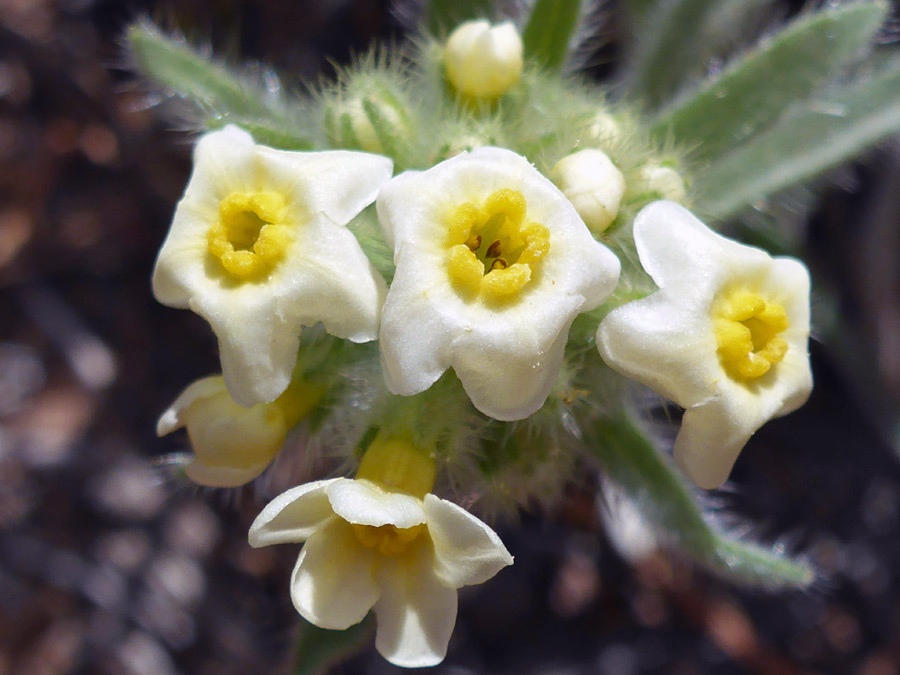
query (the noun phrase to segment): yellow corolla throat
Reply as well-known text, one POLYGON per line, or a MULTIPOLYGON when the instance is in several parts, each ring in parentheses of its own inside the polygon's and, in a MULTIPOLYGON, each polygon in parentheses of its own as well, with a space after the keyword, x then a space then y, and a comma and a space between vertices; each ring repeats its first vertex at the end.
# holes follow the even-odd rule
POLYGON ((758 293, 742 288, 731 288, 720 294, 713 304, 712 315, 720 362, 728 375, 736 380, 746 381, 762 377, 774 366, 782 361, 788 349, 788 343, 779 335, 790 326, 784 309, 780 304, 768 301, 758 293))
POLYGON ((541 224, 526 221, 526 200, 520 192, 510 189, 501 189, 491 194, 480 207, 472 202, 463 203, 454 210, 448 222, 447 257, 448 274, 456 290, 470 299, 480 296, 492 301, 512 300, 530 282, 542 259, 550 249, 550 231, 541 224))
POLYGON ((386 556, 394 556, 405 552, 412 543, 426 530, 426 526, 422 524, 407 528, 398 528, 392 525, 385 525, 380 527, 356 524, 351 524, 351 528, 361 544, 367 548, 371 548, 386 556))
POLYGON ((219 205, 219 219, 207 231, 208 252, 219 260, 228 275, 238 281, 253 281, 263 279, 283 259, 293 235, 291 228, 285 219, 288 210, 284 196, 276 192, 265 191, 261 192, 235 192, 222 199, 219 205))

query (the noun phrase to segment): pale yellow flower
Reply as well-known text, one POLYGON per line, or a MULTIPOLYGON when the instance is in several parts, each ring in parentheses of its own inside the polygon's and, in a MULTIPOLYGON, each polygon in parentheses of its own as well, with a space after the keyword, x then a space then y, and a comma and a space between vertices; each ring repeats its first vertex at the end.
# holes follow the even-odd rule
POLYGON ((514 561, 493 530, 457 505, 427 492, 434 480, 433 462, 423 457, 410 459, 410 448, 403 442, 376 440, 364 459, 357 479, 336 478, 303 485, 285 492, 265 507, 250 528, 249 541, 254 547, 293 542, 305 542, 291 578, 291 596, 296 610, 311 623, 326 629, 342 630, 362 621, 371 609, 377 619, 376 648, 388 661, 403 667, 427 667, 443 661, 456 619, 458 587, 483 583, 514 561))
POLYGON ((345 225, 371 202, 393 169, 389 158, 349 151, 289 152, 256 145, 249 134, 233 126, 202 136, 195 149, 193 173, 156 262, 153 278, 153 293, 162 304, 194 310, 208 321, 218 337, 223 376, 233 399, 244 406, 273 401, 287 388, 295 364, 301 327, 321 321, 328 333, 357 342, 374 340, 386 287, 345 225))
POLYGON ((501 148, 482 148, 454 157, 424 172, 406 172, 383 187, 376 204, 379 219, 393 249, 396 271, 384 308, 379 341, 386 384, 393 394, 412 395, 426 390, 452 366, 476 409, 499 420, 524 419, 540 408, 549 394, 560 370, 569 328, 577 314, 596 308, 615 288, 620 270, 619 260, 605 246, 595 241, 567 198, 523 157, 501 148))
POLYGON ((634 237, 641 263, 660 289, 656 293, 613 310, 601 323, 596 337, 600 353, 610 366, 686 408, 674 450, 676 460, 695 483, 704 488, 716 488, 726 480, 739 453, 752 434, 769 419, 789 413, 805 403, 813 386, 807 347, 810 327, 810 278, 805 266, 793 258, 772 258, 766 252, 717 235, 677 203, 660 201, 643 208, 634 222, 634 237))

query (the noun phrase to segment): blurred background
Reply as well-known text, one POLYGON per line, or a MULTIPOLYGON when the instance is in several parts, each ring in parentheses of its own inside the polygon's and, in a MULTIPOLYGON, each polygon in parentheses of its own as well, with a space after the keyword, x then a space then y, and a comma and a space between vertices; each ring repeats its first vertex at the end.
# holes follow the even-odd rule
MULTIPOLYGON (((124 25, 143 15, 186 28, 221 53, 264 62, 311 82, 377 39, 400 38, 403 28, 384 0, 178 0, 0 0, 0 675, 75 673, 139 675, 290 673, 297 618, 286 590, 297 547, 248 548, 245 531, 261 504, 251 493, 204 491, 169 482, 154 459, 184 447, 185 437, 155 438, 155 420, 188 382, 218 369, 213 336, 201 318, 155 304, 148 287, 152 264, 188 175, 191 137, 176 127, 129 71, 119 42, 124 25)), ((823 179, 811 213, 797 207, 793 217, 821 292, 816 311, 841 329, 826 344, 813 344, 816 392, 803 410, 766 426, 741 455, 728 490, 709 496, 710 506, 757 538, 808 555, 823 577, 809 593, 742 591, 664 553, 642 548, 637 560, 625 561, 629 538, 605 528, 591 482, 572 488, 554 513, 523 512, 521 523, 497 525, 517 563, 483 586, 463 590, 458 625, 441 673, 679 673, 854 673, 884 675, 900 672, 900 477, 892 425, 900 393, 900 141, 894 139, 823 179)), ((628 27, 615 3, 607 3, 606 45, 598 52, 594 75, 613 70, 628 27)), ((368 647, 334 673, 399 673, 368 647)))

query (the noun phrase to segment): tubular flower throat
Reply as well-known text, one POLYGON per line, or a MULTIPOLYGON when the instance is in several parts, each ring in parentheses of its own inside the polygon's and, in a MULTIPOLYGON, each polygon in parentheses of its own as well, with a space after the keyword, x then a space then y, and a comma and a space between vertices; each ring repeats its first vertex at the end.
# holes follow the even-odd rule
POLYGON ((758 293, 739 288, 721 293, 713 305, 714 330, 718 348, 718 355, 724 369, 734 380, 754 380, 761 377, 782 361, 788 349, 788 343, 780 336, 790 325, 784 307, 774 302, 768 302, 758 293))
POLYGON ((241 281, 257 280, 266 276, 284 257, 289 244, 296 234, 289 222, 285 222, 287 207, 284 196, 277 192, 268 191, 252 193, 234 192, 219 202, 219 219, 211 225, 207 233, 208 251, 220 261, 223 268, 233 279, 241 281))
POLYGON ((448 227, 448 273, 455 287, 466 296, 472 298, 480 294, 490 301, 512 300, 526 286, 537 271, 540 261, 550 248, 550 234, 548 229, 540 224, 526 221, 526 202, 521 192, 506 188, 492 193, 480 208, 471 202, 465 202, 455 210, 448 227))

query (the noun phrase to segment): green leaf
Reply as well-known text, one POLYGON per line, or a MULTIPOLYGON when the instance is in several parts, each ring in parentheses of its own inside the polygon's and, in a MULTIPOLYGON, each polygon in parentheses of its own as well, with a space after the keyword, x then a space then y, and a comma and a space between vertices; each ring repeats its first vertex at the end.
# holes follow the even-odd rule
POLYGON ((322 629, 301 618, 295 645, 296 663, 293 671, 294 675, 319 675, 330 672, 331 667, 352 655, 373 638, 375 624, 374 617, 371 613, 362 622, 342 631, 322 629))
POLYGON ((670 133, 681 145, 696 146, 693 156, 699 160, 712 158, 747 140, 779 118, 793 102, 806 98, 823 82, 860 53, 869 43, 885 18, 887 6, 882 2, 861 2, 803 17, 744 56, 717 76, 704 82, 699 88, 661 114, 652 127, 656 134, 663 137, 670 133))
POLYGON ((695 177, 694 187, 697 191, 696 208, 707 216, 725 218, 738 210, 794 183, 808 179, 857 154, 862 150, 900 129, 900 59, 893 59, 873 77, 838 90, 829 96, 807 101, 791 109, 779 124, 758 136, 750 143, 721 158, 695 177))
POLYGON ((569 52, 570 41, 577 25, 580 11, 581 0, 537 0, 524 30, 523 39, 525 57, 535 61, 544 67, 553 70, 558 70, 565 62, 569 52))
POLYGON ((243 114, 256 114, 267 111, 259 91, 248 91, 247 85, 224 68, 192 48, 184 41, 167 36, 154 25, 145 21, 132 26, 127 33, 127 43, 139 69, 145 74, 182 96, 192 99, 202 106, 224 109, 243 114))
POLYGON ((815 581, 815 573, 806 563, 787 558, 776 550, 771 550, 757 544, 737 540, 719 531, 704 517, 682 479, 666 456, 662 456, 635 423, 623 416, 601 420, 588 434, 586 440, 601 463, 606 475, 630 497, 648 520, 660 538, 710 571, 746 584, 767 587, 807 587, 815 581))
POLYGON ((430 32, 436 35, 450 32, 460 23, 466 20, 482 18, 490 18, 493 14, 493 2, 489 0, 429 0, 426 17, 426 25, 430 32))
MULTIPOLYGON (((257 142, 281 149, 296 150, 312 149, 313 144, 305 133, 299 115, 288 113, 289 107, 276 100, 258 84, 236 76, 226 68, 214 62, 182 40, 168 36, 148 21, 132 25, 127 34, 127 43, 136 66, 143 73, 180 96, 195 104, 195 114, 199 123, 209 129, 217 129, 229 124, 236 124, 252 134, 257 142)), ((294 100, 294 109, 299 107, 294 100)))
POLYGON ((686 75, 693 71, 698 61, 702 60, 704 45, 699 34, 710 13, 714 11, 720 0, 671 0, 654 8, 653 14, 648 15, 631 59, 631 67, 626 80, 632 95, 654 108, 676 91, 686 75))

